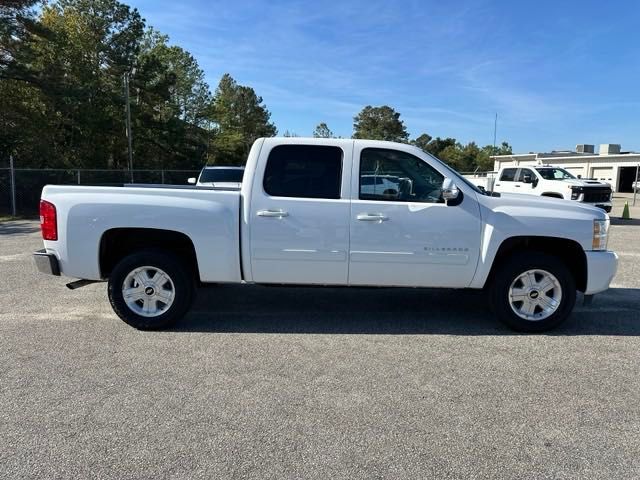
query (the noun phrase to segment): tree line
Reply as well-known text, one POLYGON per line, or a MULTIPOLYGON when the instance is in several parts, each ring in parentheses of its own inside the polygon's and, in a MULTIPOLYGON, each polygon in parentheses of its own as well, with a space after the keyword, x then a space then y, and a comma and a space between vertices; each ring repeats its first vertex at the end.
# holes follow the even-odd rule
POLYGON ((493 170, 493 161, 490 157, 494 155, 512 154, 512 148, 507 142, 503 142, 498 146, 488 145, 481 147, 474 142, 463 145, 454 138, 450 137, 444 138, 438 137, 434 138, 427 133, 423 133, 414 139, 410 139, 404 123, 400 118, 400 114, 388 106, 375 107, 367 105, 354 119, 354 131, 353 138, 374 139, 410 143, 435 156, 459 171, 464 172, 469 172, 477 170, 486 171, 493 170))
MULTIPOLYGON (((198 169, 204 164, 243 164, 255 138, 277 135, 278 131, 262 98, 249 86, 240 85, 228 74, 224 74, 213 94, 195 58, 181 47, 170 44, 168 37, 147 24, 138 11, 116 0, 3 0, 0 4, 0 163, 5 164, 10 153, 20 167, 45 168, 127 168, 129 155, 125 113, 128 100, 132 137, 132 152, 135 168, 158 169, 198 169)), ((473 142, 463 146, 453 138, 433 138, 425 133, 411 140, 399 113, 389 106, 366 106, 354 119, 353 137, 407 142, 435 155, 460 170, 492 169, 491 154, 511 153, 511 148, 505 141, 498 147, 479 147, 473 142)), ((317 137, 335 137, 326 123, 320 123, 312 134, 317 137)), ((284 135, 295 135, 285 130, 284 135)))

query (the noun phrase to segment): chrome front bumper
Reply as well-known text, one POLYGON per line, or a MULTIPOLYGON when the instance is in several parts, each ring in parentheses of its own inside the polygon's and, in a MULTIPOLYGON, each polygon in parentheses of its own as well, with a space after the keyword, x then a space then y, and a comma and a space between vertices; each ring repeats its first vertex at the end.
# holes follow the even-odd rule
POLYGON ((609 251, 585 251, 587 262, 587 287, 585 291, 585 295, 592 295, 604 291, 608 289, 617 271, 618 257, 616 253, 609 251))

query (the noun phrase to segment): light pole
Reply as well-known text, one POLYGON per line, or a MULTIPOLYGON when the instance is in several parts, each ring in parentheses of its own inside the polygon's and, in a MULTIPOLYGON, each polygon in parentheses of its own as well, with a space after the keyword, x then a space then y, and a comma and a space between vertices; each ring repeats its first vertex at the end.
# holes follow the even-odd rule
POLYGON ((497 124, 498 114, 496 111, 494 122, 494 126, 493 145, 493 155, 496 155, 496 144, 497 128, 497 124))

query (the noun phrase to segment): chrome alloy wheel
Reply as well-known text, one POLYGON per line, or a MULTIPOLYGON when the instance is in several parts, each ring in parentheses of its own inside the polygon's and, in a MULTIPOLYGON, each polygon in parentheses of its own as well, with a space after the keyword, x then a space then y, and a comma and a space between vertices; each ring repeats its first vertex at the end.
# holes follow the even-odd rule
POLYGON ((521 318, 530 321, 538 321, 546 319, 555 313, 561 304, 562 296, 562 288, 557 278, 552 274, 544 270, 536 269, 532 269, 520 274, 512 283, 509 289, 508 294, 509 303, 513 312, 521 318))
POLYGON ((135 313, 141 316, 148 317, 155 317, 160 315, 167 311, 173 303, 175 298, 175 290, 173 282, 169 276, 162 270, 156 267, 148 266, 142 266, 135 269, 128 274, 125 279, 122 286, 122 292, 123 298, 127 306, 135 313))

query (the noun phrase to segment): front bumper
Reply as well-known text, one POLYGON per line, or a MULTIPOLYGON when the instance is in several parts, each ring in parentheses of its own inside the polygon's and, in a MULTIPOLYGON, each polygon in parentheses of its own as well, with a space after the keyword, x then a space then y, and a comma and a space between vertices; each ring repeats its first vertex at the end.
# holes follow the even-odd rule
POLYGON ((49 253, 43 249, 37 251, 33 253, 33 257, 36 267, 39 272, 48 274, 53 275, 60 276, 61 273, 59 263, 57 258, 54 253, 49 253))
POLYGON ((589 202, 581 202, 581 203, 603 209, 607 213, 611 212, 612 208, 612 204, 609 200, 609 202, 593 202, 595 203, 589 202))
POLYGON ((609 251, 585 251, 587 262, 587 287, 584 295, 592 295, 607 290, 617 271, 618 257, 616 253, 609 251))
POLYGON ((599 204, 594 204, 595 206, 604 210, 605 212, 610 213, 612 209, 612 205, 609 203, 602 203, 604 204, 597 203, 599 204))

